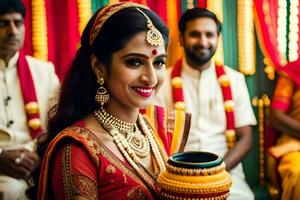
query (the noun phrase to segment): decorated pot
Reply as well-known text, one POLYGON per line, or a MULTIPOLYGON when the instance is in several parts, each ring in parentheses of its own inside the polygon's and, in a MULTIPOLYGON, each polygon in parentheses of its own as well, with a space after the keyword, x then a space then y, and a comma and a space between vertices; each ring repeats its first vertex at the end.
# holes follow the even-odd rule
POLYGON ((197 151, 192 151, 188 152, 178 153, 170 157, 167 162, 166 169, 159 175, 158 182, 158 186, 164 199, 176 199, 181 200, 188 199, 219 200, 226 199, 229 194, 229 190, 231 186, 231 179, 229 173, 225 171, 225 164, 222 157, 212 153, 197 151))

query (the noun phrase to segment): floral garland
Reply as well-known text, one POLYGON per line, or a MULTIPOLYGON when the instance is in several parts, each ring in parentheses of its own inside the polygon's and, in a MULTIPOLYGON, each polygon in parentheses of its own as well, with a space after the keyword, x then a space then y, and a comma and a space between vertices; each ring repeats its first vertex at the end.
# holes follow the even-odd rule
POLYGON ((40 135, 42 132, 40 116, 39 107, 36 94, 34 82, 30 70, 29 66, 25 57, 24 51, 22 48, 19 52, 19 56, 17 68, 19 78, 20 82, 20 86, 25 106, 25 109, 27 121, 27 125, 29 129, 30 134, 33 139, 40 135))
POLYGON ((81 36, 84 29, 87 23, 91 16, 92 7, 91 5, 91 1, 81 0, 77 0, 78 11, 79 17, 79 22, 78 29, 80 36, 81 36))
MULTIPOLYGON (((222 91, 224 102, 224 107, 226 118, 226 131, 223 133, 225 134, 228 148, 232 148, 234 146, 236 139, 234 116, 234 102, 232 98, 231 87, 229 79, 229 77, 227 76, 223 65, 216 63, 215 68, 217 77, 222 91)), ((181 79, 182 60, 179 60, 175 65, 171 73, 171 77, 172 93, 174 101, 174 105, 175 109, 180 110, 185 110, 186 106, 185 105, 183 92, 182 85, 183 87, 182 77, 181 79)))
POLYGON ((32 0, 31 4, 32 14, 32 40, 33 52, 33 56, 39 59, 47 61, 48 59, 48 48, 47 29, 47 25, 46 12, 45 1, 43 0, 32 0))
POLYGON ((237 1, 238 13, 237 21, 238 31, 238 53, 239 71, 245 74, 246 75, 251 75, 255 74, 255 66, 256 68, 255 57, 256 54, 255 49, 255 36, 253 10, 253 1, 243 0, 239 0, 241 1, 237 1))

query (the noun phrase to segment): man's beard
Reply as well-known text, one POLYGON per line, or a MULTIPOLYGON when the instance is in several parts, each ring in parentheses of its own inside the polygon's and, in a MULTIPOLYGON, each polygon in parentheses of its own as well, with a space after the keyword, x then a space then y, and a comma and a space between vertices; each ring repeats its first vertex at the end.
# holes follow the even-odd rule
POLYGON ((210 52, 205 54, 201 53, 198 53, 199 49, 204 48, 199 46, 194 45, 192 48, 184 47, 185 54, 187 58, 191 63, 189 63, 193 65, 193 67, 201 67, 201 66, 209 61, 215 53, 216 51, 216 49, 212 48, 208 49, 209 51, 210 52))

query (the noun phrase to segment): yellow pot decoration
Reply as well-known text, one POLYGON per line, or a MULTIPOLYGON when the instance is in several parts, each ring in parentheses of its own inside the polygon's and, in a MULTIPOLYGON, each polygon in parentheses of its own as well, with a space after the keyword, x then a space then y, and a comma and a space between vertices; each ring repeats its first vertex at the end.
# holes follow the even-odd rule
POLYGON ((229 173, 225 171, 225 164, 222 157, 212 153, 197 151, 191 151, 189 152, 178 153, 171 156, 167 162, 166 169, 160 175, 158 179, 158 186, 164 199, 178 199, 182 200, 187 199, 203 199, 220 200, 228 198, 230 188, 232 183, 229 173))

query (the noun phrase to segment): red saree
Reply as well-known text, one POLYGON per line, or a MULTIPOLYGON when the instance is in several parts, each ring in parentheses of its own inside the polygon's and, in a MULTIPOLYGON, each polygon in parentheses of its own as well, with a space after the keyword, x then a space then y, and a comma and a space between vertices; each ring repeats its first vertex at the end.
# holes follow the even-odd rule
MULTIPOLYGON (((153 161, 155 175, 150 173, 141 166, 142 175, 136 173, 129 163, 122 161, 107 148, 104 143, 97 138, 92 132, 85 128, 83 122, 81 121, 72 126, 67 128, 57 135, 49 145, 42 163, 39 186, 38 199, 74 199, 77 194, 88 199, 155 199, 159 198, 159 193, 156 188, 156 179, 159 172, 155 172, 156 167, 153 161)), ((151 107, 143 111, 145 118, 154 131, 155 138, 165 161, 171 153, 182 151, 186 142, 189 129, 190 119, 190 115, 180 111, 172 111, 158 107, 151 107)))

